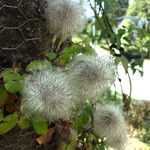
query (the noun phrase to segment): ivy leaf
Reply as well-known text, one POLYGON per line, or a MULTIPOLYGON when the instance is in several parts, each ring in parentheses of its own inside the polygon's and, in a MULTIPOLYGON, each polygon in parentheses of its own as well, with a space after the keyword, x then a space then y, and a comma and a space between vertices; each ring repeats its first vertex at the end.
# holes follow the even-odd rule
POLYGON ((11 93, 21 92, 22 91, 23 83, 22 81, 17 81, 19 82, 13 81, 11 81, 9 82, 4 85, 7 91, 11 93))
POLYGON ((0 121, 3 123, 0 123, 0 134, 2 134, 6 133, 16 126, 18 122, 18 116, 15 112, 14 114, 10 114, 10 115, 2 119, 4 120, 0 121))
POLYGON ((48 124, 44 121, 33 121, 32 119, 32 125, 37 134, 43 134, 43 135, 47 133, 48 129, 48 124))
POLYGON ((5 88, 4 87, 0 87, 0 102, 6 100, 8 95, 8 94, 5 88))
POLYGON ((43 70, 51 68, 52 66, 51 62, 47 60, 35 60, 33 61, 28 65, 26 69, 28 72, 33 71, 39 70, 43 70))

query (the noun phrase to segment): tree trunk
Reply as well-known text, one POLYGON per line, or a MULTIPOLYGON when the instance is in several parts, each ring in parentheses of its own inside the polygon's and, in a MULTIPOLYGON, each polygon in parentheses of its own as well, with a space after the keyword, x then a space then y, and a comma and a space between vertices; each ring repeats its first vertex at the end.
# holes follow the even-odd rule
MULTIPOLYGON (((44 51, 51 48, 51 36, 48 31, 46 27, 46 21, 44 17, 44 8, 46 7, 46 3, 43 2, 43 0, 1 0, 0 3, 0 71, 6 68, 12 68, 15 62, 17 66, 19 66, 23 71, 31 61, 35 59, 40 58, 44 51)), ((38 150, 51 149, 50 145, 46 146, 41 146, 35 142, 35 138, 37 135, 31 130, 23 131, 17 127, 4 135, 0 135, 0 150, 33 150, 37 149, 38 150)))
POLYGON ((6 67, 11 68, 13 64, 13 60, 15 59, 17 63, 18 66, 25 67, 28 63, 36 58, 40 57, 42 53, 46 50, 50 49, 51 45, 51 37, 47 30, 46 25, 46 21, 44 17, 44 8, 46 7, 46 3, 41 0, 1 0, 0 3, 0 65, 1 69, 6 67))

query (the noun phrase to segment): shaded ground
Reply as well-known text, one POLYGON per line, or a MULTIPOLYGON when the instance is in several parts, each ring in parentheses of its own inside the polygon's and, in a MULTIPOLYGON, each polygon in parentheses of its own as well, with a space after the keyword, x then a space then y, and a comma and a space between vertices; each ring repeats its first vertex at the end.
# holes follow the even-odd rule
MULTIPOLYGON (((38 136, 31 131, 22 131, 17 129, 13 129, 12 131, 4 135, 0 135, 0 150, 55 150, 57 149, 53 149, 48 145, 44 145, 42 146, 37 144, 37 141, 36 143, 35 138, 38 136)), ((150 147, 144 143, 140 141, 136 138, 129 138, 129 140, 128 145, 126 150, 150 150, 150 147)))
POLYGON ((22 131, 16 128, 15 128, 9 132, 8 133, 4 135, 0 135, 0 150, 52 150, 52 148, 50 146, 46 145, 42 146, 36 143, 35 139, 37 136, 34 132, 30 130, 26 131, 22 131))

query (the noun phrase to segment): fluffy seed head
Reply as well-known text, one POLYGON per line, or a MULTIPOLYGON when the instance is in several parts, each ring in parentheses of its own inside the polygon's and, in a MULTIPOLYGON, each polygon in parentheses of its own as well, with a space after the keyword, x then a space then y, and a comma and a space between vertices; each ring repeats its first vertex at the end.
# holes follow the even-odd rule
POLYGON ((125 145, 127 141, 127 134, 125 128, 125 123, 123 115, 119 107, 114 105, 115 104, 108 104, 106 105, 97 107, 94 113, 94 131, 97 135, 101 136, 106 137, 107 140, 106 141, 108 145, 114 148, 119 150, 124 148, 125 145))
POLYGON ((26 76, 23 93, 23 98, 22 102, 21 107, 22 112, 28 117, 32 117, 34 114, 38 114, 44 118, 48 120, 67 119, 68 119, 70 111, 70 110, 73 106, 72 99, 73 97, 71 92, 68 86, 66 78, 65 79, 64 74, 59 72, 60 71, 46 70, 48 71, 44 71, 36 73, 36 71, 33 75, 29 75, 27 78, 26 76))
POLYGON ((116 68, 113 61, 107 56, 100 57, 98 56, 90 56, 80 55, 82 56, 78 56, 72 64, 68 67, 70 70, 70 79, 71 85, 75 88, 74 90, 78 92, 81 100, 84 99, 94 102, 107 90, 114 81, 115 79, 115 74, 116 68))
POLYGON ((82 3, 78 0, 46 0, 48 5, 46 9, 46 17, 48 25, 47 24, 50 33, 52 34, 63 35, 71 35, 75 33, 81 32, 84 28, 87 21, 87 20, 84 7, 82 3))

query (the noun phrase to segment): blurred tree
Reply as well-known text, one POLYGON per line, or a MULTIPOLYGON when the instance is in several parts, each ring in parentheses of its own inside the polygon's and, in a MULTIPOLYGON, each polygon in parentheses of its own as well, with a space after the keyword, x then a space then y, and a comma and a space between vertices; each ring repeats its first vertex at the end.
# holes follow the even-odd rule
POLYGON ((125 15, 127 9, 129 5, 129 0, 118 0, 118 2, 121 7, 120 13, 119 16, 121 16, 125 15))
POLYGON ((150 1, 148 0, 142 0, 138 1, 140 0, 135 0, 129 7, 126 14, 128 16, 135 16, 139 18, 139 19, 144 18, 146 18, 149 22, 150 20, 150 1))
POLYGON ((130 43, 130 46, 126 46, 126 49, 129 51, 137 52, 140 51, 144 56, 145 57, 150 58, 150 8, 150 1, 148 0, 142 0, 140 1, 136 0, 128 7, 127 12, 125 17, 122 18, 126 19, 122 22, 122 25, 126 26, 126 38, 128 38, 130 43))
POLYGON ((120 17, 125 15, 126 13, 126 9, 127 11, 128 5, 129 5, 128 0, 109 0, 105 2, 105 5, 108 5, 108 13, 109 17, 115 19, 115 20, 120 17))

